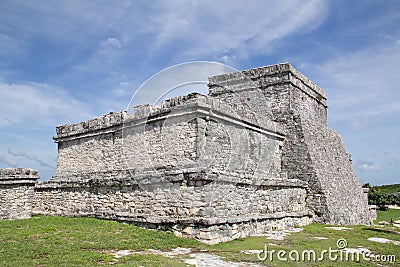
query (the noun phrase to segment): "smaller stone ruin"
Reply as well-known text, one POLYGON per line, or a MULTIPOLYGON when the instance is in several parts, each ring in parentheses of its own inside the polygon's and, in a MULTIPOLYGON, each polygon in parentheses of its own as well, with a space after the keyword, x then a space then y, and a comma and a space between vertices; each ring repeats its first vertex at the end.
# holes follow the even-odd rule
POLYGON ((7 168, 5 169, 0 169, 0 220, 5 219, 21 219, 30 218, 32 213, 32 205, 34 197, 34 188, 39 178, 38 171, 24 168, 7 168))

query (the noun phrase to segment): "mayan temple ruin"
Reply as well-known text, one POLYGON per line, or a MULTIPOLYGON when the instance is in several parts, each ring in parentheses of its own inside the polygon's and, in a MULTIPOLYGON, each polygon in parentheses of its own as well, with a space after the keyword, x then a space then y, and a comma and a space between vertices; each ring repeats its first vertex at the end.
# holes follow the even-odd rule
MULTIPOLYGON (((58 159, 57 172, 50 180, 35 184, 31 202, 33 214, 92 217, 122 221, 149 228, 171 230, 180 236, 191 237, 210 244, 316 222, 345 225, 371 224, 376 212, 368 206, 367 194, 363 190, 353 169, 350 156, 346 151, 340 135, 327 127, 327 98, 325 92, 289 64, 286 63, 209 77, 209 93, 205 95, 195 93, 164 100, 161 106, 146 104, 134 107, 132 112, 126 111, 111 113, 85 122, 57 127, 54 139, 58 146, 58 159)), ((0 193, 13 188, 3 186, 0 182, 0 193)))

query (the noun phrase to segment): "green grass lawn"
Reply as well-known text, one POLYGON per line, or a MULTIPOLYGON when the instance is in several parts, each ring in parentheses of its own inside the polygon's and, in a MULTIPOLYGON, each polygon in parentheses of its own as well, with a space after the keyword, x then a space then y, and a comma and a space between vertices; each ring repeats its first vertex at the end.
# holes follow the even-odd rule
MULTIPOLYGON (((172 258, 149 254, 134 254, 120 258, 116 262, 113 253, 119 250, 144 251, 151 248, 166 251, 176 247, 189 247, 195 250, 206 250, 210 253, 225 257, 225 260, 234 261, 252 262, 269 266, 319 266, 400 266, 400 245, 384 244, 368 241, 368 237, 377 237, 400 241, 400 229, 390 225, 384 226, 351 226, 352 230, 337 231, 325 228, 328 225, 314 224, 306 226, 302 232, 293 233, 281 241, 271 240, 265 237, 253 237, 236 240, 212 246, 205 245, 191 239, 179 238, 169 232, 148 230, 126 224, 90 218, 74 218, 38 216, 30 219, 10 221, 0 221, 0 266, 96 266, 101 265, 110 266, 110 262, 114 266, 186 266, 183 261, 184 256, 172 258), (273 243, 275 245, 267 245, 268 249, 289 251, 295 249, 300 251, 312 249, 319 252, 330 247, 336 249, 336 242, 339 238, 346 239, 349 248, 356 248, 360 246, 367 248, 376 254, 395 255, 397 263, 378 263, 362 261, 358 262, 335 262, 327 260, 320 262, 281 262, 276 259, 272 261, 260 261, 256 255, 250 255, 240 252, 244 250, 263 250, 266 244, 273 243), (323 240, 315 239, 314 237, 324 237, 329 239, 323 240)), ((400 219, 400 210, 389 210, 387 211, 378 211, 378 221, 384 220, 388 221, 400 219)))
MULTIPOLYGON (((196 240, 178 238, 173 233, 167 232, 147 230, 127 224, 90 218, 75 218, 38 216, 30 219, 10 221, 0 221, 0 266, 86 266, 107 265, 114 260, 113 252, 125 249, 140 251, 150 248, 164 250, 176 247, 197 247, 201 246, 196 240)), ((159 262, 163 266, 179 266, 178 261, 171 259, 154 255, 134 255, 119 260, 126 263, 117 266, 133 266, 137 263, 159 262)))
POLYGON ((378 223, 380 221, 385 221, 390 223, 391 221, 395 221, 400 219, 400 210, 392 209, 390 209, 386 211, 377 210, 377 217, 378 217, 375 221, 375 223, 378 223))
MULTIPOLYGON (((366 240, 370 237, 386 238, 391 240, 400 241, 400 228, 389 225, 385 226, 347 226, 353 229, 339 231, 331 229, 325 228, 330 225, 320 224, 312 224, 304 227, 303 231, 289 235, 283 241, 274 240, 270 240, 264 237, 253 237, 231 241, 213 246, 211 250, 215 250, 215 253, 223 256, 228 260, 253 262, 260 263, 260 260, 254 255, 247 255, 239 251, 252 249, 265 250, 266 243, 269 251, 276 250, 271 262, 270 257, 261 262, 268 266, 400 266, 400 246, 392 244, 383 244, 366 240), (300 253, 305 250, 315 250, 318 259, 322 250, 333 249, 337 249, 337 243, 338 239, 346 239, 348 248, 364 247, 370 250, 375 254, 384 255, 395 255, 396 259, 395 263, 368 262, 361 258, 360 262, 346 261, 331 261, 326 254, 324 261, 318 262, 309 261, 301 262, 291 261, 287 254, 282 258, 287 258, 287 261, 279 261, 276 254, 279 250, 283 250, 288 253, 292 250, 296 250, 300 253), (321 237, 328 238, 323 240, 317 239, 314 237, 321 237), (272 242, 275 245, 267 245, 272 242)), ((393 220, 400 219, 400 210, 393 210, 389 209, 388 211, 378 211, 378 218, 376 222, 392 218, 393 220)), ((345 253, 342 257, 345 258, 345 253)))

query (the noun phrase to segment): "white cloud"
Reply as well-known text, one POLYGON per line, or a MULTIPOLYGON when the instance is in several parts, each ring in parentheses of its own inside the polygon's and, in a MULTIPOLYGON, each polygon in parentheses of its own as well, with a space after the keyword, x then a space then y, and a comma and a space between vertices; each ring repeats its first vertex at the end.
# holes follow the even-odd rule
MULTIPOLYGON (((96 40, 118 48, 126 47, 126 53, 131 48, 141 44, 150 58, 156 52, 168 50, 171 45, 180 47, 176 57, 190 59, 196 59, 208 57, 220 60, 232 60, 232 55, 238 58, 246 57, 248 53, 255 54, 261 54, 270 53, 273 43, 291 34, 307 32, 319 26, 327 16, 328 2, 319 0, 301 1, 273 1, 255 0, 250 2, 238 1, 161 1, 141 2, 119 1, 115 2, 83 1, 41 2, 17 1, 3 1, 0 5, 0 16, 4 24, 12 26, 10 32, 16 35, 20 41, 38 37, 56 42, 74 43, 74 48, 79 47, 89 48, 96 45, 96 40)), ((28 45, 32 42, 22 42, 28 45)))
POLYGON ((42 177, 47 178, 54 174, 56 165, 55 161, 57 150, 50 137, 54 134, 55 126, 68 123, 74 123, 95 117, 91 112, 94 104, 88 105, 82 101, 77 99, 61 88, 53 86, 49 84, 37 83, 8 83, 0 82, 0 97, 1 101, 0 110, 0 133, 1 137, 0 144, 0 164, 3 167, 27 167, 37 169, 42 177))
POLYGON ((357 115, 355 116, 350 116, 348 120, 351 128, 356 130, 360 130, 365 129, 374 125, 378 123, 374 117, 364 115, 357 115))
POLYGON ((122 46, 121 42, 116 38, 112 37, 113 38, 108 38, 107 41, 108 44, 114 46, 118 48, 121 48, 122 46))
POLYGON ((270 52, 272 45, 277 41, 293 33, 307 32, 319 26, 327 15, 327 1, 309 1, 305 2, 291 1, 280 2, 274 1, 252 1, 248 2, 238 1, 222 1, 172 2, 168 1, 161 4, 161 11, 152 22, 157 33, 157 38, 153 48, 153 52, 163 48, 171 42, 181 42, 185 44, 181 55, 194 58, 212 56, 219 59, 223 59, 230 54, 242 57, 246 57, 248 53, 255 54, 264 54, 270 52))
POLYGON ((380 167, 376 164, 371 162, 365 161, 358 161, 355 166, 357 170, 364 172, 370 172, 379 171, 380 169, 380 167))
MULTIPOLYGON (((318 26, 327 15, 327 3, 323 1, 289 1, 281 2, 260 0, 247 3, 239 1, 202 1, 110 2, 67 1, 57 2, 1 1, 0 6, 0 21, 9 28, 0 28, 5 34, 14 40, 6 51, 19 49, 22 61, 37 60, 23 55, 31 53, 32 45, 38 44, 56 50, 61 44, 65 53, 59 59, 43 63, 49 70, 53 70, 53 63, 64 69, 51 77, 44 77, 45 81, 67 87, 70 92, 78 91, 93 103, 97 104, 104 112, 123 109, 128 103, 133 90, 143 82, 143 78, 172 63, 205 58, 224 62, 234 66, 249 54, 262 54, 269 53, 274 43, 295 32, 306 32, 318 26), (130 88, 120 85, 120 81, 132 84, 130 88), (158 59, 166 57, 169 62, 159 63, 158 59), (138 81, 130 82, 139 77, 138 81)), ((0 126, 9 125, 11 120, 16 122, 30 118, 36 119, 35 113, 43 116, 48 125, 82 120, 77 111, 82 107, 82 103, 62 101, 46 92, 54 89, 46 89, 46 84, 21 83, 11 84, 8 79, 0 83, 0 90, 7 89, 8 93, 0 92, 0 96, 6 94, 6 98, 20 98, 25 95, 33 95, 32 99, 20 99, 21 103, 31 108, 32 116, 22 106, 14 105, 12 100, 6 107, 1 107, 0 126), (58 110, 64 110, 69 114, 65 120, 54 119, 58 110), (56 110, 54 114, 48 115, 50 110, 56 110), (70 108, 75 104, 79 108, 70 108)), ((0 75, 4 74, 7 69, 2 68, 0 75)), ((12 63, 16 60, 8 56, 12 63)), ((66 100, 72 98, 66 94, 66 100)), ((19 72, 17 67, 11 66, 19 72)))
POLYGON ((2 114, 2 119, 0 119, 0 126, 8 126, 21 123, 35 125, 38 127, 53 127, 62 123, 72 123, 78 120, 87 119, 91 117, 89 107, 82 102, 72 97, 63 89, 46 84, 32 83, 19 83, 12 84, 4 83, 0 83, 0 98, 2 101, 0 108, 0 114, 2 114))
POLYGON ((55 169, 54 166, 42 160, 36 155, 28 151, 16 151, 9 149, 8 152, 8 154, 14 157, 19 158, 24 158, 34 162, 43 167, 53 170, 55 169))
POLYGON ((124 14, 129 3, 120 1, 117 3, 112 2, 70 1, 54 2, 34 1, 6 1, 0 2, 0 15, 3 21, 13 30, 23 37, 28 37, 32 35, 41 36, 55 40, 67 40, 71 39, 84 41, 90 36, 96 35, 100 30, 106 31, 115 26, 114 22, 124 14))
POLYGON ((2 165, 6 167, 9 167, 14 168, 19 167, 19 164, 11 157, 7 155, 1 154, 0 155, 0 166, 2 165))
POLYGON ((328 99, 328 104, 330 108, 329 118, 334 121, 345 121, 352 129, 364 129, 376 126, 378 124, 386 123, 389 118, 396 119, 397 116, 392 115, 400 113, 400 94, 397 81, 400 76, 400 46, 396 45, 393 40, 388 43, 375 45, 351 54, 341 54, 341 56, 331 59, 326 63, 321 65, 317 64, 303 65, 304 69, 309 69, 305 72, 313 72, 313 80, 327 91, 328 99))
MULTIPOLYGON (((161 71, 155 74, 143 83, 135 93, 129 105, 128 111, 132 111, 132 107, 138 105, 147 103, 151 104, 155 104, 159 101, 161 97, 168 93, 171 93, 171 90, 187 83, 207 84, 209 76, 222 74, 224 73, 236 71, 234 68, 219 63, 213 62, 199 61, 201 62, 191 62, 172 66, 161 71)), ((179 89, 172 94, 169 94, 169 97, 180 95, 179 89)), ((181 87, 187 94, 187 85, 185 88, 181 87)))

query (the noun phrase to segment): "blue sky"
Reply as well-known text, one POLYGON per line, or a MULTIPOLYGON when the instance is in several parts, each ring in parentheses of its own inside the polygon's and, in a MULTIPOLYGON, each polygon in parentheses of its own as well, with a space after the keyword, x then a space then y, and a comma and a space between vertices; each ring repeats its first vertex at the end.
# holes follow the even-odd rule
POLYGON ((38 169, 43 179, 49 179, 55 172, 58 148, 52 141, 56 125, 84 121, 112 111, 125 110, 136 88, 153 74, 172 65, 193 60, 209 60, 223 63, 238 69, 245 69, 285 62, 290 62, 328 93, 328 125, 342 135, 347 149, 352 155, 354 167, 361 181, 376 184, 400 183, 400 177, 400 87, 400 1, 187 1, 38 1, 0 0, 0 167, 28 167, 38 169))

